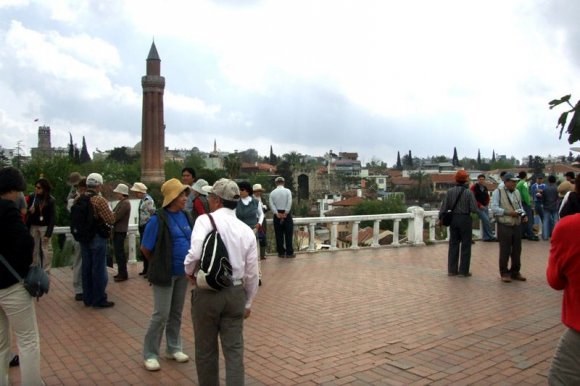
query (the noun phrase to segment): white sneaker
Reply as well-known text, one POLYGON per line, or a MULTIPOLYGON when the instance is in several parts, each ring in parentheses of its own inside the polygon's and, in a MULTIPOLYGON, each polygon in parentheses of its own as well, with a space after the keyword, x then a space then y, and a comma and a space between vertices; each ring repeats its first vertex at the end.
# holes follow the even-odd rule
POLYGON ((183 363, 189 361, 189 356, 182 352, 176 352, 172 354, 166 353, 166 358, 175 360, 176 362, 183 363))
POLYGON ((145 360, 144 363, 145 368, 149 371, 155 371, 160 370, 160 365, 158 360, 154 358, 152 358, 145 360))

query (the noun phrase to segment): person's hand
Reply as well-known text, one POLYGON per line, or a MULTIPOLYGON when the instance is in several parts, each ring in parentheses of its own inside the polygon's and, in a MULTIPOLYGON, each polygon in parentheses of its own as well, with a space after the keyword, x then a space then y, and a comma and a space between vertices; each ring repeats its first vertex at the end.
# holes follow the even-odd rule
POLYGON ((526 216, 522 218, 522 222, 525 223, 527 223, 529 220, 527 216, 526 216))
POLYGON ((244 319, 250 318, 249 317, 251 313, 251 309, 250 308, 246 308, 244 312, 244 319))

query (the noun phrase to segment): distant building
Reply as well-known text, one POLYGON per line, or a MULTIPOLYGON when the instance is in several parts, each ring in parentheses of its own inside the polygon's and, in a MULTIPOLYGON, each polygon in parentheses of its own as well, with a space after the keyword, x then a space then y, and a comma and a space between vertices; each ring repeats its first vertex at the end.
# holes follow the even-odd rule
POLYGON ((34 148, 31 148, 31 158, 51 158, 53 155, 53 150, 51 146, 51 132, 49 126, 43 125, 44 126, 39 126, 38 131, 38 147, 34 148))

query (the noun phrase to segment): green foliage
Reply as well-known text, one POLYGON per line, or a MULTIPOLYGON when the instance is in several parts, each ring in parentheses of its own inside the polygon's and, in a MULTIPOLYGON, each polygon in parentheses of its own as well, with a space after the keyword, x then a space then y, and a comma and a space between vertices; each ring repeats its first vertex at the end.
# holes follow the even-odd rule
MULTIPOLYGON (((183 163, 183 167, 188 166, 186 167, 191 167, 196 171, 196 175, 200 175, 197 173, 206 167, 205 159, 204 161, 203 157, 198 153, 191 153, 190 155, 186 157, 183 163)), ((204 178, 202 177, 197 177, 200 178, 204 178)))
POLYGON ((559 99, 555 99, 549 102, 550 110, 557 106, 561 104, 566 104, 573 108, 562 113, 559 118, 557 124, 556 128, 560 128, 559 139, 561 139, 566 125, 569 113, 573 113, 572 119, 571 119, 566 131, 569 134, 568 139, 569 144, 572 144, 580 140, 580 119, 577 114, 580 109, 580 99, 574 107, 570 102, 571 95, 566 95, 559 99))
MULTIPOLYGON (((406 206, 400 197, 393 196, 383 199, 382 201, 378 200, 366 200, 357 205, 353 210, 353 215, 387 214, 390 213, 406 213, 406 206)), ((393 230, 393 220, 384 220, 380 222, 380 228, 383 229, 393 230)), ((374 221, 364 221, 360 224, 361 228, 369 226, 373 226, 374 221)), ((400 232, 404 232, 407 226, 407 222, 403 221, 400 224, 400 232)))
POLYGON ((122 147, 118 147, 111 150, 108 159, 116 161, 120 163, 127 164, 131 163, 141 158, 137 155, 131 155, 127 153, 128 148, 124 146, 122 147))
POLYGON ((514 164, 511 162, 507 160, 499 160, 501 161, 492 162, 490 166, 491 170, 496 169, 509 169, 514 167, 514 164))
POLYGON ((224 167, 226 170, 229 177, 229 178, 234 179, 238 178, 240 171, 241 165, 241 161, 238 155, 234 153, 228 155, 228 156, 224 158, 224 167))

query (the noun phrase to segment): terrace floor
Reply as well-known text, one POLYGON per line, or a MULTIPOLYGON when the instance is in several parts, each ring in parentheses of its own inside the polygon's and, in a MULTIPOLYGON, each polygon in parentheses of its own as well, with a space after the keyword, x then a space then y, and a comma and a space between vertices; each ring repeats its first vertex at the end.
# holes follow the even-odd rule
MULTIPOLYGON (((295 259, 281 259, 271 255, 262 264, 264 282, 255 301, 251 317, 245 321, 246 385, 545 385, 552 355, 564 328, 560 321, 561 294, 549 288, 544 277, 550 243, 523 240, 522 273, 529 278, 527 282, 501 283, 498 272, 498 244, 479 242, 473 245, 471 278, 447 277, 446 272, 447 243, 413 247, 329 251, 300 255, 295 259)), ((41 337, 42 371, 46 385, 197 385, 194 361, 182 364, 161 359, 161 371, 149 372, 144 369, 141 356, 142 344, 152 308, 152 295, 146 280, 137 275, 142 266, 130 265, 130 281, 113 283, 114 270, 110 270, 109 299, 116 302, 116 307, 99 310, 89 309, 73 299, 71 268, 52 269, 51 291, 36 304, 41 337)), ((183 351, 193 357, 194 347, 189 301, 183 311, 183 351)), ((19 370, 12 368, 11 377, 19 385, 19 370)), ((221 378, 224 385, 224 367, 221 359, 221 378)))

